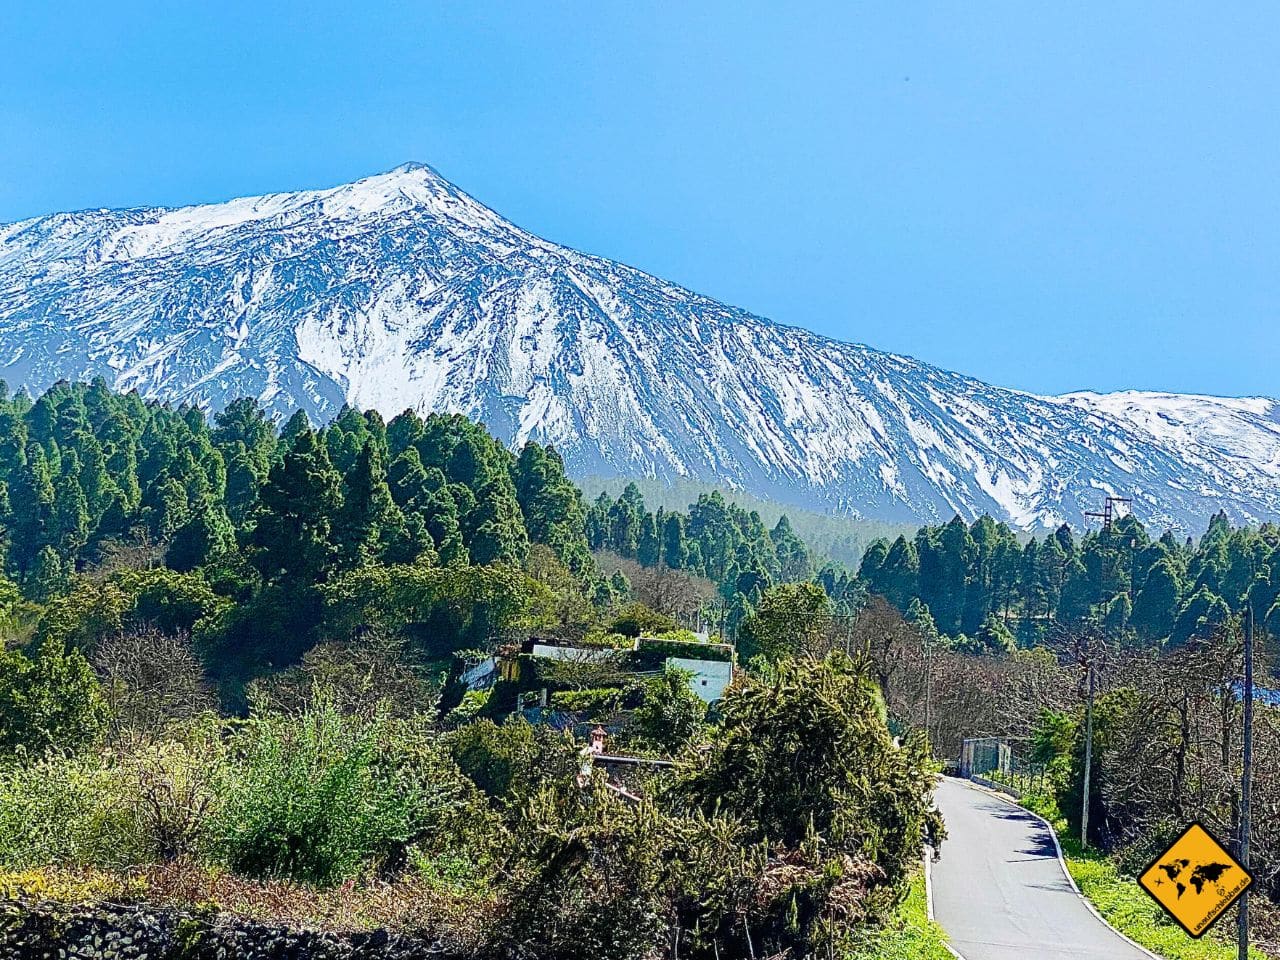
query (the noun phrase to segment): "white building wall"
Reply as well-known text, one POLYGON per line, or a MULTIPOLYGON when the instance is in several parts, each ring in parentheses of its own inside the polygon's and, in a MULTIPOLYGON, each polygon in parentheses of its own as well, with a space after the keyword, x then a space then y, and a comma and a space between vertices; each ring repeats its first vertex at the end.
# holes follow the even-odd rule
POLYGON ((706 703, 711 703, 721 698, 733 676, 733 664, 725 661, 712 661, 673 657, 667 659, 666 665, 692 673, 691 685, 694 692, 706 703))

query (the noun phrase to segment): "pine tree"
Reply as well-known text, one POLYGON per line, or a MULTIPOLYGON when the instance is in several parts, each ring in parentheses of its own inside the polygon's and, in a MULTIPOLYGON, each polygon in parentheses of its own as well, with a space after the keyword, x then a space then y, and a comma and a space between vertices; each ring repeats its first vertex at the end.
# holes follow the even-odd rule
POLYGON ((393 500, 387 481, 381 455, 371 437, 366 436, 365 442, 343 479, 343 503, 337 514, 334 532, 339 565, 347 568, 368 565, 384 555, 389 545, 401 537, 404 526, 404 516, 393 500))
POLYGON ((76 557, 87 542, 90 530, 90 516, 86 497, 74 475, 65 473, 54 482, 54 507, 50 534, 61 556, 70 559, 76 557))
POLYGON ((795 534, 788 517, 784 514, 779 519, 770 532, 769 537, 774 547, 777 562, 779 579, 785 582, 792 582, 806 579, 812 573, 812 565, 808 550, 802 539, 795 534))
POLYGON ((28 445, 24 462, 17 470, 9 484, 10 514, 8 520, 10 559, 20 579, 24 579, 37 553, 49 543, 49 529, 52 522, 55 495, 52 477, 49 470, 43 447, 34 442, 28 445))
POLYGON ((305 436, 313 435, 310 421, 305 411, 298 409, 289 419, 281 431, 275 451, 277 459, 294 449, 299 439, 305 436))
POLYGON ((272 469, 254 514, 254 524, 249 540, 253 562, 267 582, 287 581, 300 586, 309 586, 327 579, 335 549, 331 538, 334 518, 341 504, 340 478, 313 432, 308 428, 298 432, 283 459, 272 469))
POLYGON ((663 517, 662 540, 662 556, 666 565, 674 569, 684 569, 688 562, 688 551, 685 541, 683 516, 678 513, 668 513, 663 517))
POLYGON ((826 593, 814 583, 780 584, 765 591, 755 611, 744 618, 739 631, 739 655, 744 662, 756 656, 775 662, 819 649, 822 638, 831 628, 831 605, 826 593))
POLYGON ((167 566, 176 571, 187 572, 210 563, 226 554, 235 545, 234 528, 222 507, 212 501, 203 501, 193 512, 188 520, 176 530, 166 553, 165 561, 167 566))
POLYGON ((1207 641, 1212 639, 1217 630, 1229 620, 1231 614, 1230 609, 1224 601, 1205 587, 1201 587, 1189 598, 1179 613, 1173 627, 1168 644, 1175 647, 1182 646, 1193 641, 1207 641))
POLYGON ((657 567, 661 556, 661 542, 659 538, 656 519, 654 513, 646 512, 641 519, 639 535, 636 550, 636 559, 643 567, 657 567))
POLYGON ((972 637, 958 643, 957 648, 969 653, 991 655, 1003 655, 1013 652, 1016 648, 1016 639, 1005 623, 994 613, 987 616, 972 637))
POLYGON ((582 576, 590 569, 591 563, 586 531, 586 511, 579 491, 568 478, 563 461, 554 449, 529 442, 523 448, 514 468, 515 491, 530 542, 547 545, 575 576, 582 576))
POLYGON ((35 558, 26 585, 27 595, 36 602, 43 603, 65 592, 69 583, 68 573, 56 550, 51 546, 46 545, 40 549, 35 558))
POLYGON ((1132 626, 1140 636, 1152 641, 1163 640, 1171 635, 1182 602, 1183 589, 1179 575, 1172 563, 1166 559, 1152 567, 1136 596, 1131 617, 1132 626))
POLYGON ((643 497, 634 483, 629 483, 621 496, 610 507, 607 519, 607 541, 610 548, 625 557, 635 558, 638 550, 642 523, 646 512, 643 497))

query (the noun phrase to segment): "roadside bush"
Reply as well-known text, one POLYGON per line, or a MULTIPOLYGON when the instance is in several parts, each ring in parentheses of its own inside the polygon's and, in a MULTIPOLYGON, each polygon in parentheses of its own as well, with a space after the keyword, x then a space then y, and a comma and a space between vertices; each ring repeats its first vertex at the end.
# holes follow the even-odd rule
POLYGON ((1045 765, 1050 788, 1055 797, 1066 791, 1071 772, 1071 756, 1073 743, 1077 735, 1077 720, 1065 711, 1043 708, 1032 731, 1032 761, 1045 765))
POLYGON ((881 870, 890 888, 904 881, 926 840, 937 846, 944 830, 932 803, 933 774, 923 736, 913 736, 901 747, 896 746, 885 723, 883 702, 874 681, 845 655, 838 653, 821 660, 781 660, 772 678, 763 681, 749 678, 731 688, 721 703, 723 729, 702 767, 687 768, 676 790, 693 809, 732 816, 743 822, 746 842, 767 842, 795 850, 815 833, 823 838, 830 853, 868 860, 881 870))
POLYGON ((575 787, 567 791, 549 785, 541 788, 521 809, 513 837, 515 862, 504 887, 502 903, 492 928, 491 943, 502 955, 513 958, 544 957, 560 960, 639 960, 659 954, 667 920, 663 881, 666 860, 661 816, 652 805, 627 806, 599 785, 584 791, 575 787))

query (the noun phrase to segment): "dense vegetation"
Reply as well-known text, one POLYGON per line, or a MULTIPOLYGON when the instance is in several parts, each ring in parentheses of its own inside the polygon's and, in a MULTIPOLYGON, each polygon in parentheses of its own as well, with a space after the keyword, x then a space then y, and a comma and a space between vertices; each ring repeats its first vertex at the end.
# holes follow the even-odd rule
POLYGON ((674 520, 661 514, 662 544, 652 553, 657 520, 625 493, 620 510, 586 507, 554 451, 531 443, 514 455, 466 418, 405 414, 389 422, 350 409, 319 430, 297 416, 277 432, 253 402, 237 402, 208 422, 197 410, 149 404, 96 383, 0 399, 0 506, 5 534, 0 606, 7 634, 0 660, 0 861, 6 890, 42 895, 91 891, 269 915, 275 910, 315 922, 394 925, 422 932, 475 955, 556 958, 725 957, 865 949, 905 897, 922 844, 942 835, 930 803, 933 769, 924 737, 893 742, 883 698, 867 658, 768 640, 769 609, 811 575, 809 553, 783 520, 766 530, 758 517, 711 495, 674 520), (556 634, 641 659, 707 650, 681 623, 727 621, 731 608, 744 629, 761 616, 754 662, 710 715, 678 670, 625 677, 608 662, 570 663, 540 679, 563 712, 608 720, 613 740, 638 755, 673 758, 676 766, 620 783, 582 763, 581 740, 513 718, 503 686, 463 696, 454 678, 480 655, 533 634, 556 634), (625 638, 665 632, 667 653, 625 638), (341 906, 325 892, 343 884, 341 906))
MULTIPOLYGON (((1067 529, 1028 539, 989 519, 949 523, 869 545, 856 573, 814 555, 783 516, 771 523, 713 492, 682 510, 649 509, 636 486, 586 504, 554 450, 530 443, 514 454, 466 417, 404 414, 389 422, 351 409, 318 430, 299 415, 277 430, 252 401, 238 401, 209 421, 197 410, 146 403, 97 383, 57 386, 37 400, 0 393, 0 624, 0 863, 11 887, 44 889, 59 868, 92 885, 178 903, 213 901, 252 913, 290 902, 292 916, 420 928, 472 952, 511 957, 798 956, 820 949, 873 957, 876 931, 899 909, 923 838, 941 833, 929 803, 932 756, 955 756, 964 736, 1020 737, 1019 758, 1046 765, 1049 798, 1077 823, 1082 805, 1082 669, 1091 664, 1099 681, 1090 838, 1123 868, 1139 863, 1180 823, 1197 816, 1225 837, 1236 827, 1240 612, 1253 609, 1263 630, 1280 627, 1280 530, 1232 528, 1218 516, 1198 540, 1151 535, 1132 517, 1081 536, 1067 529), (510 717, 530 686, 545 690, 556 716, 608 725, 613 742, 637 756, 675 758, 673 771, 616 781, 583 768, 579 740, 510 717), (456 679, 465 667, 532 635, 561 637, 607 652, 575 662, 537 664, 488 691, 464 692, 456 679), (734 643, 740 676, 710 713, 678 671, 659 669, 670 652, 725 657, 685 627, 734 643), (668 653, 634 637, 663 635, 668 653), (344 883, 343 908, 324 892, 344 883)), ((1257 809, 1280 805, 1280 714, 1259 711, 1257 809)), ((1280 893, 1280 833, 1254 831, 1261 886, 1280 893)))
POLYGON ((956 518, 946 525, 921 528, 913 539, 879 540, 869 546, 858 575, 872 592, 886 597, 905 613, 928 614, 938 631, 959 645, 981 650, 1036 646, 1051 636, 1053 624, 1100 621, 1112 635, 1132 645, 1181 647, 1196 636, 1211 633, 1248 604, 1272 633, 1280 627, 1280 532, 1274 526, 1233 530, 1224 515, 1217 515, 1199 540, 1179 539, 1168 531, 1155 540, 1135 517, 1121 517, 1113 525, 1078 538, 1066 525, 1049 535, 1022 541, 1006 526, 985 517, 969 525, 956 518))

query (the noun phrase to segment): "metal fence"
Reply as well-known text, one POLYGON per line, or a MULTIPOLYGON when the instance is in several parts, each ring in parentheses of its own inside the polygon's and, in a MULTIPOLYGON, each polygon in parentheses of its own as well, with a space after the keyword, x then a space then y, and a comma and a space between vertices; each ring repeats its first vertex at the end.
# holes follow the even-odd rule
POLYGON ((994 772, 1007 773, 1011 768, 1011 751, 1008 740, 1004 738, 987 737, 967 739, 963 741, 960 762, 960 775, 967 778, 975 775, 986 776, 994 772))
POLYGON ((1048 787, 1046 765, 1027 759, 1028 745, 1025 741, 1012 740, 1008 738, 984 737, 963 740, 958 774, 965 778, 995 784, 1018 796, 1044 792, 1048 787))

